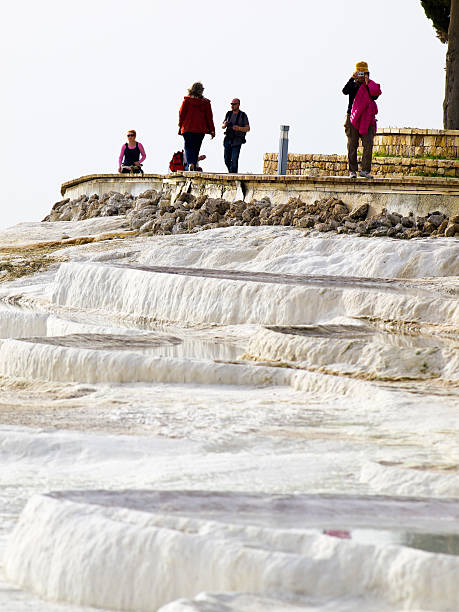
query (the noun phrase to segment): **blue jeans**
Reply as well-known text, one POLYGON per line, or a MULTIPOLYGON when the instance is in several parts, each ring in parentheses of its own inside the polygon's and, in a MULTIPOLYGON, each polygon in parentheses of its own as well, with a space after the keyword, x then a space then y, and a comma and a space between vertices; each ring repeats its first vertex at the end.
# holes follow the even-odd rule
POLYGON ((224 156, 225 164, 227 168, 229 173, 238 173, 238 161, 241 148, 241 144, 235 145, 231 143, 224 142, 224 156))
POLYGON ((184 140, 184 145, 187 163, 186 170, 187 170, 190 164, 194 164, 194 168, 196 168, 198 158, 201 146, 205 134, 199 133, 195 133, 189 132, 183 134, 184 140))

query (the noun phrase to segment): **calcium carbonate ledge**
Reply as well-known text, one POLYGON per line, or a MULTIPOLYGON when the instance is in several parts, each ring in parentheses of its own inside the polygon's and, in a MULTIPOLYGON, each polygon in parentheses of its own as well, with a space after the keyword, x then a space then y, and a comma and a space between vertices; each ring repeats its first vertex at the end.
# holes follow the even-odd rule
POLYGON ((160 190, 171 195, 172 202, 184 191, 197 195, 205 194, 211 197, 223 198, 230 201, 237 200, 249 201, 268 197, 274 205, 287 202, 290 197, 300 197, 303 201, 310 203, 325 196, 337 197, 353 208, 364 203, 370 204, 370 213, 375 213, 385 208, 406 214, 411 211, 418 215, 424 215, 431 211, 438 210, 450 216, 459 214, 459 179, 436 177, 377 177, 371 180, 331 176, 307 176, 289 175, 285 176, 254 174, 222 174, 187 172, 171 174, 146 174, 142 177, 116 174, 97 174, 84 176, 65 182, 61 187, 61 195, 67 198, 74 199, 82 195, 102 194, 112 191, 131 194, 136 196, 148 189, 160 190))

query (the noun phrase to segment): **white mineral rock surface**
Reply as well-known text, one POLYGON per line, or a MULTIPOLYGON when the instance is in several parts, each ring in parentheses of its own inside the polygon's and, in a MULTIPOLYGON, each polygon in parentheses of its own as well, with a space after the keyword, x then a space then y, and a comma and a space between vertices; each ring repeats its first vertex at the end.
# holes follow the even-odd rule
POLYGON ((125 225, 125 217, 118 217, 112 217, 94 218, 81 221, 77 223, 73 222, 44 222, 40 223, 32 222, 24 222, 12 227, 0 230, 0 243, 1 247, 5 247, 25 245, 33 243, 45 242, 85 236, 94 236, 115 231, 122 231, 125 225))
POLYGON ((10 612, 79 612, 97 609, 151 612, 336 612, 459 611, 459 349, 459 239, 397 240, 314 233, 276 226, 223 228, 190 234, 102 240, 87 244, 66 244, 67 239, 123 231, 123 216, 75 222, 27 223, 0 233, 0 247, 16 248, 24 245, 55 241, 47 270, 0 283, 0 609, 10 612))

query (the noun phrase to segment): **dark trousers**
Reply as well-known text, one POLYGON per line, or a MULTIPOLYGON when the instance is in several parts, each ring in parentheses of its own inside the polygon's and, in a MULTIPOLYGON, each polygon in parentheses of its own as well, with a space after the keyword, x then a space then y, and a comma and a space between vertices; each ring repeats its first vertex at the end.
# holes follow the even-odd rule
POLYGON ((229 142, 224 142, 224 161, 229 173, 238 173, 238 161, 241 148, 241 144, 235 145, 229 142))
POLYGON ((189 132, 183 134, 184 140, 184 145, 187 163, 186 169, 188 169, 189 165, 193 164, 195 169, 196 167, 201 145, 205 134, 199 133, 195 133, 189 132))
POLYGON ((373 142, 375 134, 375 127, 371 125, 370 126, 367 134, 359 134, 358 130, 352 125, 348 116, 345 126, 345 130, 347 137, 347 145, 349 169, 352 172, 357 172, 358 168, 357 155, 357 151, 359 144, 359 138, 362 142, 363 150, 361 165, 361 169, 370 173, 371 169, 373 142))

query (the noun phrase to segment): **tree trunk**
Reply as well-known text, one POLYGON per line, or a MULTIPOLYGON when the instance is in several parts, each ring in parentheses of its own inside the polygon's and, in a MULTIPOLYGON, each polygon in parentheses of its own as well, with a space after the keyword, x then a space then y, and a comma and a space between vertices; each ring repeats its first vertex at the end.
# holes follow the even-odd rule
POLYGON ((446 56, 446 78, 445 97, 443 106, 444 114, 443 121, 445 129, 454 130, 459 130, 459 0, 451 0, 451 5, 450 20, 448 32, 448 48, 446 56))

